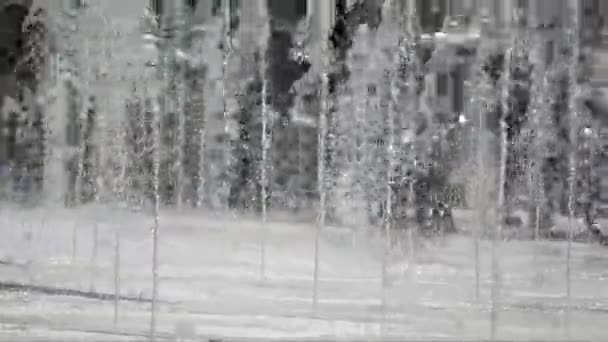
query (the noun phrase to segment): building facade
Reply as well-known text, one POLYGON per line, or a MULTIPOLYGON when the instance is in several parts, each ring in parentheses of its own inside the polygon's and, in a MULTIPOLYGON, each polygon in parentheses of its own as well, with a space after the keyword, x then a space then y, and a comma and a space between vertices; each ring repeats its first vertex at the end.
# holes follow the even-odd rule
MULTIPOLYGON (((429 110, 433 116, 438 113, 456 120, 467 113, 467 103, 471 96, 467 81, 471 79, 476 47, 486 19, 492 23, 492 28, 486 37, 493 37, 498 51, 511 27, 514 13, 526 18, 527 34, 538 42, 535 52, 548 66, 559 56, 563 42, 563 22, 567 21, 566 0, 503 1, 463 0, 365 0, 258 0, 184 1, 186 25, 204 27, 205 37, 195 48, 206 57, 205 108, 208 131, 218 136, 209 137, 210 141, 225 141, 224 104, 221 95, 222 73, 222 49, 218 49, 222 36, 222 22, 228 12, 235 50, 253 51, 259 48, 250 44, 266 29, 262 25, 267 19, 274 37, 260 44, 274 48, 269 65, 274 110, 288 112, 296 105, 290 97, 291 87, 306 71, 291 60, 291 53, 305 22, 308 26, 310 50, 309 63, 314 73, 323 65, 319 47, 327 45, 327 38, 336 39, 336 26, 358 6, 363 9, 350 30, 364 22, 371 26, 382 17, 374 15, 384 7, 407 18, 416 18, 411 24, 425 47, 418 52, 424 66, 424 84, 429 110)), ((160 90, 160 84, 145 65, 158 62, 158 51, 144 48, 140 18, 147 6, 161 18, 172 17, 165 14, 176 9, 176 2, 168 0, 136 0, 126 3, 120 0, 86 1, 64 0, 35 2, 49 11, 79 13, 80 21, 88 23, 79 29, 81 37, 90 37, 78 41, 79 58, 91 64, 79 71, 93 93, 99 94, 107 113, 118 116, 123 110, 123 100, 136 83, 160 90), (103 56, 97 60, 92 56, 103 56), (91 43, 92 36, 97 44, 91 43)), ((593 69, 592 86, 600 89, 608 83, 608 67, 604 67, 606 20, 608 6, 597 0, 581 0, 581 40, 584 50, 588 47, 592 51, 593 69)), ((5 72, 14 58, 15 46, 5 43, 17 40, 18 24, 7 13, 31 6, 31 1, 3 0, 5 20, 0 20, 2 38, 0 49, 0 93, 17 98, 15 73, 5 72)), ((49 78, 56 79, 70 63, 63 58, 49 58, 49 78)), ((233 74, 255 74, 256 64, 251 61, 234 65, 233 74)), ((66 130, 64 123, 53 123, 54 141, 59 149, 66 130)), ((298 145, 288 139, 295 134, 288 129, 276 136, 281 145, 298 145)), ((0 160, 6 160, 8 143, 0 144, 0 160)), ((289 151, 285 151, 279 159, 288 159, 289 151)), ((108 116, 105 123, 120 122, 108 116)), ((209 154, 225 153, 219 148, 209 154)))

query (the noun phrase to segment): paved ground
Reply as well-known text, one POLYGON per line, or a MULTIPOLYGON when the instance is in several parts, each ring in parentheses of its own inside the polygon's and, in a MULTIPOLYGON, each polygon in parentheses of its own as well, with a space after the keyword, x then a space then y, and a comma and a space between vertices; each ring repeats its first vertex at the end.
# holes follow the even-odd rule
MULTIPOLYGON (((312 309, 312 290, 314 226, 277 219, 266 226, 266 269, 264 281, 260 275, 260 246, 262 230, 258 220, 191 212, 181 214, 166 212, 161 216, 159 333, 167 336, 188 335, 275 338, 333 338, 479 339, 489 337, 490 259, 490 243, 483 241, 480 248, 480 298, 475 297, 475 269, 473 241, 468 237, 452 237, 426 244, 413 255, 394 252, 390 261, 389 287, 383 292, 381 277, 381 242, 376 233, 328 227, 322 234, 319 304, 315 315, 312 309), (384 310, 380 302, 384 292, 388 300, 384 310)), ((0 280, 97 292, 114 293, 114 247, 116 232, 120 232, 120 291, 123 296, 151 296, 151 218, 144 215, 98 207, 75 211, 56 210, 0 213, 0 261, 0 280), (98 233, 97 254, 94 258, 93 238, 96 225, 98 233)), ((511 241, 502 243, 498 251, 500 270, 498 337, 504 339, 562 339, 567 337, 567 309, 570 305, 570 334, 571 338, 600 340, 608 338, 604 325, 608 314, 608 250, 598 245, 572 244, 571 299, 566 300, 566 244, 559 242, 537 242, 511 241)), ((113 324, 113 302, 72 297, 0 291, 0 340, 31 340, 51 333, 66 340, 83 340, 104 334, 109 338, 140 339, 148 330, 150 304, 121 302, 118 325, 113 324)))

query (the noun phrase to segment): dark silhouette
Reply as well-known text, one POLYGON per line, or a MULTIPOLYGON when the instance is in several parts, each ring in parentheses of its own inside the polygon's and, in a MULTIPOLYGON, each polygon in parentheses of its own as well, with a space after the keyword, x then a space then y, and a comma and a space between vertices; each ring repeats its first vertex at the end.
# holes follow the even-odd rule
POLYGON ((45 11, 39 9, 30 14, 31 1, 0 1, 0 109, 4 104, 5 96, 10 96, 21 105, 20 113, 10 113, 8 118, 0 117, 0 146, 4 147, 5 155, 0 150, 0 165, 13 165, 12 170, 15 186, 22 192, 29 193, 42 190, 43 181, 44 153, 44 138, 45 134, 42 122, 43 116, 42 108, 37 104, 32 107, 26 103, 25 90, 35 94, 37 90, 39 81, 39 74, 46 58, 46 49, 42 48, 47 34, 44 22, 45 11))

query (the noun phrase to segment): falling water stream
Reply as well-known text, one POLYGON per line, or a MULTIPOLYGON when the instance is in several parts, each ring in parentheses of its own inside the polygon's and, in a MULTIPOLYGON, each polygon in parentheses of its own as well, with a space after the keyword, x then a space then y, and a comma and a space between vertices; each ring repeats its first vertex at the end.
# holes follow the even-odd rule
POLYGON ((329 53, 327 47, 324 43, 320 43, 318 48, 321 61, 323 64, 320 75, 321 81, 319 97, 320 104, 317 128, 318 143, 317 146, 317 183, 319 195, 319 200, 315 235, 314 252, 313 291, 313 312, 317 312, 318 299, 319 295, 319 279, 320 245, 321 233, 326 224, 327 210, 327 174, 325 169, 327 154, 328 124, 329 104, 329 93, 328 89, 329 83, 328 75, 329 61, 329 53))
POLYGON ((480 240, 487 226, 487 220, 488 214, 486 210, 488 201, 488 179, 486 167, 488 160, 487 121, 490 105, 493 100, 493 86, 487 74, 484 69, 484 65, 487 61, 490 51, 488 44, 488 40, 484 35, 486 30, 482 28, 480 34, 481 39, 476 52, 475 60, 473 65, 474 69, 471 82, 471 98, 470 102, 471 116, 477 116, 478 123, 477 132, 477 145, 475 149, 477 159, 476 206, 477 204, 478 226, 474 230, 475 287, 475 299, 480 300, 480 240))
POLYGON ((266 275, 266 235, 268 216, 268 196, 267 192, 269 187, 269 170, 271 163, 269 160, 269 149, 271 146, 271 132, 272 128, 269 125, 270 112, 267 103, 268 91, 267 68, 265 61, 265 57, 266 49, 262 49, 260 60, 260 71, 262 79, 261 104, 262 102, 261 115, 262 125, 261 140, 262 154, 260 171, 261 171, 260 197, 262 212, 262 217, 260 258, 260 274, 262 281, 266 275))
POLYGON ((156 317, 158 296, 159 288, 158 290, 159 274, 158 270, 159 264, 159 251, 160 209, 159 177, 160 161, 160 121, 161 111, 160 107, 154 99, 152 103, 153 108, 151 108, 153 117, 153 142, 154 146, 153 153, 153 209, 154 221, 152 229, 153 250, 152 261, 152 302, 150 326, 150 338, 154 339, 156 328, 156 317))
MULTIPOLYGON (((182 209, 183 205, 185 182, 186 177, 185 172, 185 159, 184 150, 186 130, 186 77, 185 77, 187 61, 179 45, 173 48, 175 61, 178 66, 178 71, 175 78, 176 86, 176 94, 175 99, 176 105, 175 112, 176 120, 177 138, 175 144, 175 161, 173 166, 175 175, 175 196, 177 209, 182 209)), ((176 31, 176 37, 174 37, 175 42, 181 42, 184 40, 185 22, 185 10, 184 5, 180 0, 173 3, 175 12, 173 20, 175 21, 173 25, 176 31)))
POLYGON ((579 105, 581 91, 578 82, 579 61, 580 55, 579 46, 580 48, 579 36, 580 32, 579 23, 579 6, 578 1, 568 1, 568 7, 571 22, 567 33, 570 39, 571 56, 568 66, 568 82, 569 80, 568 99, 569 145, 568 158, 568 226, 566 259, 566 298, 567 302, 566 315, 566 322, 567 336, 570 337, 571 319, 571 254, 575 215, 577 164, 576 149, 579 131, 578 128, 580 112, 579 105))
MULTIPOLYGON (((223 193, 229 194, 229 180, 233 170, 231 169, 232 163, 232 153, 230 144, 232 139, 231 112, 229 94, 228 88, 229 72, 229 65, 233 52, 231 25, 231 20, 232 16, 230 0, 222 0, 221 5, 223 10, 222 33, 222 59, 221 66, 222 80, 221 84, 222 104, 222 110, 223 126, 226 142, 224 164, 225 174, 223 178, 221 188, 223 193)), ((227 194, 222 199, 224 202, 225 209, 228 209, 227 194)))

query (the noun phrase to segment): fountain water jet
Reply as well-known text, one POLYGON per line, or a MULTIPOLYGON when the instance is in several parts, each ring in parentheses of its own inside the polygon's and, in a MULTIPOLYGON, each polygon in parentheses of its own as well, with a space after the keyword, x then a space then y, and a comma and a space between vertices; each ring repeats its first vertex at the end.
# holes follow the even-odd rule
POLYGON ((579 6, 578 1, 567 1, 571 21, 568 34, 570 41, 571 52, 568 67, 568 79, 569 83, 568 96, 569 141, 568 152, 568 225, 566 263, 566 295, 567 299, 566 318, 566 323, 567 335, 570 336, 571 312, 571 247, 573 236, 573 221, 575 218, 575 198, 577 170, 576 141, 577 143, 579 131, 577 127, 580 109, 579 104, 581 93, 580 87, 578 83, 578 79, 580 56, 580 41, 579 36, 580 32, 579 21, 579 6))
MULTIPOLYGON (((475 70, 474 70, 471 82, 471 94, 470 105, 472 118, 476 113, 478 117, 477 139, 478 143, 476 148, 477 166, 477 179, 476 188, 477 196, 476 201, 478 214, 479 226, 474 229, 475 286, 475 297, 478 301, 480 297, 480 239, 483 231, 487 225, 487 212, 484 208, 485 204, 488 203, 488 190, 486 170, 488 142, 486 138, 487 132, 487 122, 486 118, 489 113, 490 102, 493 98, 493 86, 485 69, 485 64, 491 52, 489 44, 489 40, 485 35, 486 31, 484 27, 480 27, 481 33, 479 43, 476 50, 476 55, 474 63, 475 70)), ((485 18, 479 18, 481 26, 481 21, 485 18)))
POLYGON ((320 106, 318 123, 317 128, 318 133, 317 156, 317 183, 319 195, 319 200, 316 226, 314 250, 313 292, 313 312, 317 314, 319 277, 320 247, 320 235, 326 224, 327 208, 327 199, 326 168, 325 170, 327 148, 328 130, 328 110, 329 112, 328 99, 329 95, 328 88, 329 84, 328 75, 329 62, 328 47, 321 41, 320 50, 320 57, 323 64, 320 75, 321 81, 319 96, 320 106))
POLYGON ((229 63, 233 53, 232 36, 232 32, 231 28, 232 22, 232 16, 230 0, 222 0, 222 6, 224 14, 223 19, 222 44, 222 94, 223 113, 224 125, 224 133, 226 137, 225 155, 224 166, 225 170, 222 181, 222 191, 225 193, 222 199, 225 203, 225 209, 229 209, 228 196, 230 185, 232 161, 232 154, 230 146, 231 140, 231 132, 233 128, 231 122, 228 96, 229 63))
POLYGON ((158 255, 159 233, 160 227, 159 223, 160 219, 160 205, 159 182, 160 156, 160 117, 161 113, 157 101, 156 97, 153 97, 151 110, 153 114, 153 148, 153 176, 154 214, 154 223, 152 229, 153 248, 152 263, 152 302, 150 324, 150 339, 154 341, 156 326, 156 317, 158 294, 158 280, 159 276, 158 271, 158 255))
MULTIPOLYGON (((504 60, 500 99, 501 109, 501 117, 499 122, 500 136, 499 142, 500 148, 498 191, 496 210, 496 221, 495 228, 492 240, 491 255, 492 278, 491 297, 491 338, 496 340, 497 331, 499 306, 498 301, 500 283, 499 256, 498 258, 499 243, 502 238, 502 234, 505 218, 505 194, 506 174, 508 147, 508 127, 506 121, 506 117, 511 110, 510 101, 511 71, 512 63, 511 63, 516 42, 516 36, 511 28, 510 32, 511 38, 504 54, 504 60)), ((513 24, 511 16, 509 24, 513 24)))
MULTIPOLYGON (((259 60, 259 71, 262 77, 261 110, 262 127, 261 138, 261 142, 262 154, 260 170, 261 173, 260 178, 260 196, 262 215, 260 242, 260 276, 263 281, 266 275, 266 235, 268 216, 268 207, 269 171, 269 167, 271 163, 269 160, 269 150, 271 146, 272 130, 270 123, 271 115, 267 102, 268 94, 268 87, 266 57, 266 53, 267 47, 261 45, 259 60)), ((269 28, 266 23, 263 27, 263 37, 261 41, 266 42, 269 28)), ((267 23, 266 19, 261 22, 267 23)))
POLYGON ((181 50, 183 43, 185 24, 185 7, 182 1, 171 2, 174 7, 172 28, 176 33, 172 40, 173 57, 178 65, 178 74, 174 76, 177 94, 175 99, 176 103, 175 113, 177 124, 177 138, 175 144, 175 160, 173 165, 175 174, 175 197, 177 209, 181 209, 183 204, 185 173, 184 167, 185 129, 186 122, 185 113, 186 90, 185 81, 185 71, 186 61, 178 54, 181 50))

